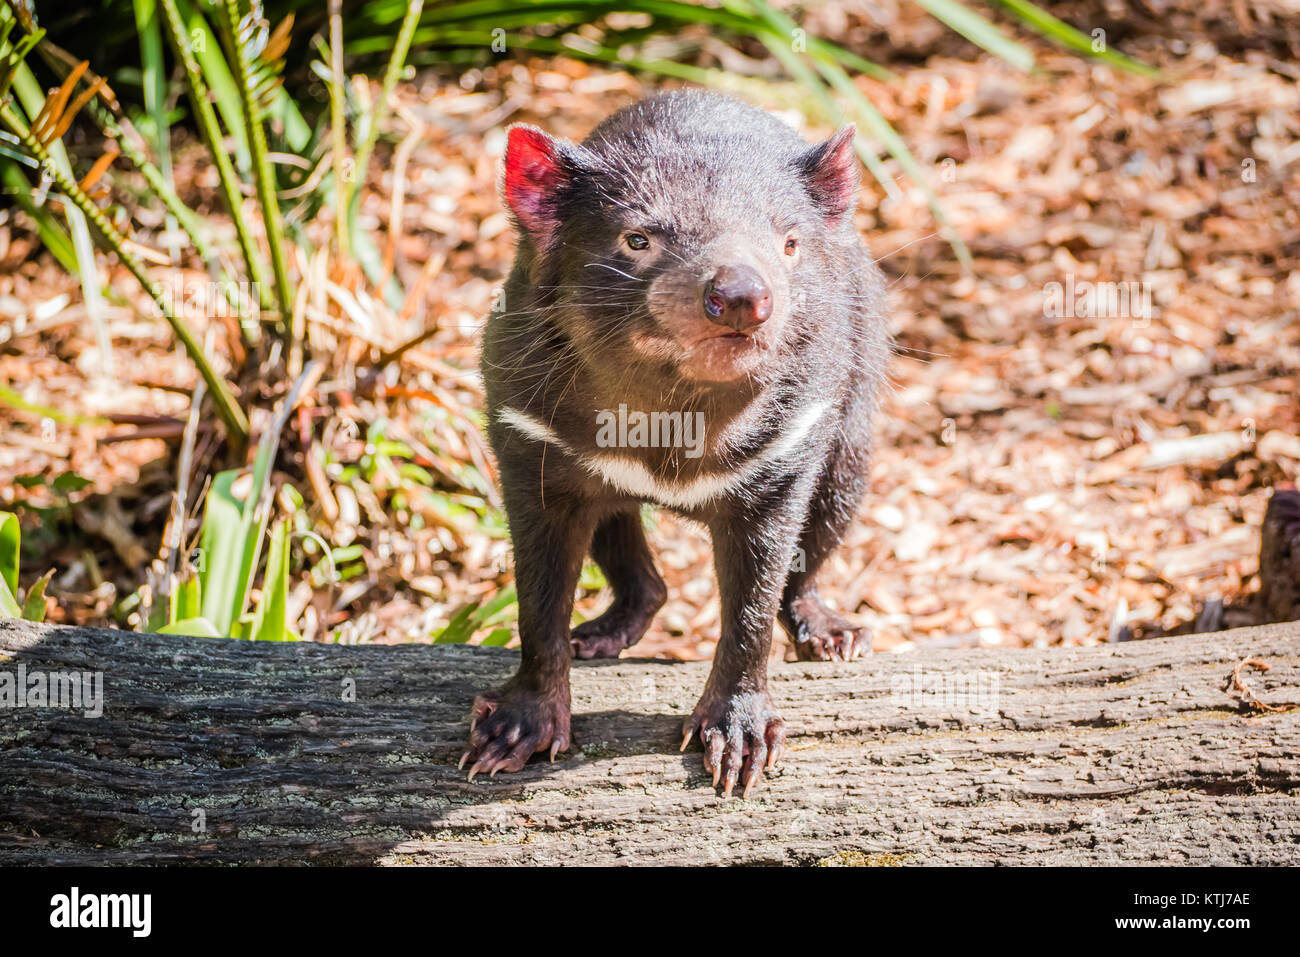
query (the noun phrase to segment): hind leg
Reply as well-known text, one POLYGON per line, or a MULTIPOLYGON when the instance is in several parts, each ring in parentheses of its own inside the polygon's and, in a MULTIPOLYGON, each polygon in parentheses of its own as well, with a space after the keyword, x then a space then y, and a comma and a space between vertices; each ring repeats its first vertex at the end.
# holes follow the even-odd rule
POLYGON ((824 604, 815 587, 815 576, 826 559, 841 542, 866 488, 868 451, 865 440, 857 447, 848 438, 835 451, 810 507, 809 514, 799 542, 799 550, 784 589, 779 620, 791 638, 798 658, 802 660, 850 660, 871 652, 871 629, 858 625, 824 604))
POLYGON ((574 656, 580 658, 612 658, 641 639, 657 611, 664 605, 667 595, 666 586, 655 568, 638 511, 634 509, 609 516, 596 527, 590 552, 610 583, 614 594, 613 602, 603 614, 574 628, 570 640, 574 656))

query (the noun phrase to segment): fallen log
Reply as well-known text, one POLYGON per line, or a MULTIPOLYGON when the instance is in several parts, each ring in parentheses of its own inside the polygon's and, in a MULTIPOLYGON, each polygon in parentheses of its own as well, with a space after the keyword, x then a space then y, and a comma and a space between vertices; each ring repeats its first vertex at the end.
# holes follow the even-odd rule
POLYGON ((703 686, 708 664, 631 660, 576 663, 573 676, 575 750, 551 765, 539 756, 521 773, 468 783, 457 769, 472 694, 501 682, 515 667, 514 652, 463 646, 334 646, 173 637, 0 621, 0 719, 0 863, 800 863, 1198 863, 1293 864, 1300 861, 1300 731, 1300 706, 1300 623, 1096 647, 884 655, 851 664, 784 663, 772 667, 771 688, 791 731, 786 759, 754 799, 722 801, 709 786, 698 751, 678 754, 681 722, 703 686), (92 671, 102 673, 102 715, 88 695, 78 710, 33 703, 32 690, 92 671), (27 699, 4 698, 22 676, 27 699))

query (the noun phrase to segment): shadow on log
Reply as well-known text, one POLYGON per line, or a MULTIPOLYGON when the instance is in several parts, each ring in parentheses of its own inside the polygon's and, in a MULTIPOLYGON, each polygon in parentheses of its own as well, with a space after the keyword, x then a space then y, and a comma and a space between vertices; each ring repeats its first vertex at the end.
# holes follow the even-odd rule
POLYGON ((1297 863, 1300 851, 1300 710, 1263 713, 1230 680, 1246 657, 1266 662, 1270 671, 1241 671, 1253 695, 1274 708, 1300 704, 1300 623, 1088 648, 980 651, 881 656, 851 664, 787 663, 772 668, 773 694, 791 730, 786 760, 754 800, 723 802, 709 786, 698 749, 679 755, 680 724, 703 686, 708 664, 629 660, 577 663, 573 675, 575 750, 551 766, 540 756, 521 773, 468 783, 455 767, 466 733, 465 713, 474 692, 500 683, 515 667, 514 652, 461 646, 334 646, 170 637, 0 621, 0 683, 49 679, 61 672, 103 672, 103 713, 44 706, 0 707, 0 863, 820 863, 1297 863))

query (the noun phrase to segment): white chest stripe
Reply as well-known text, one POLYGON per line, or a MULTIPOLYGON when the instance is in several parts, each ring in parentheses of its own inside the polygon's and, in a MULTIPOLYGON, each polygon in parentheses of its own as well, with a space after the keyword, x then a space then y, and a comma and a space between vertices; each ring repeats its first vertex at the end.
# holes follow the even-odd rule
POLYGON ((497 415, 498 420, 533 440, 554 445, 576 459, 588 471, 622 492, 670 506, 689 509, 701 506, 738 487, 769 463, 781 460, 794 452, 812 427, 828 410, 831 402, 823 402, 803 410, 790 424, 786 431, 774 439, 757 454, 732 471, 701 476, 687 482, 679 483, 660 481, 640 462, 612 454, 579 455, 547 425, 532 416, 512 408, 502 408, 497 415))

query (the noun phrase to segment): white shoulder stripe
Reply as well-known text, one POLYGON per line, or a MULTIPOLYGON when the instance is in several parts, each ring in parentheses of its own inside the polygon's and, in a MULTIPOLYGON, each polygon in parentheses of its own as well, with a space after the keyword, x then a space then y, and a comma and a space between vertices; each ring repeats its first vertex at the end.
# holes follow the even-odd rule
POLYGON ((830 405, 829 401, 811 406, 799 414, 780 438, 771 443, 758 456, 766 461, 773 461, 783 458, 795 449, 816 423, 824 416, 830 405))
POLYGON ((512 427, 524 435, 537 441, 555 445, 569 451, 568 447, 551 428, 530 415, 509 407, 504 407, 497 414, 498 420, 512 427))
POLYGON ((625 494, 655 501, 667 506, 689 509, 699 507, 724 495, 742 484, 768 464, 784 459, 798 448, 799 444, 831 406, 829 401, 813 405, 799 413, 786 430, 754 456, 732 471, 703 475, 687 482, 667 482, 657 479, 641 462, 614 454, 580 455, 546 424, 522 411, 507 407, 497 411, 497 419, 528 438, 556 446, 575 458, 589 472, 625 494))

